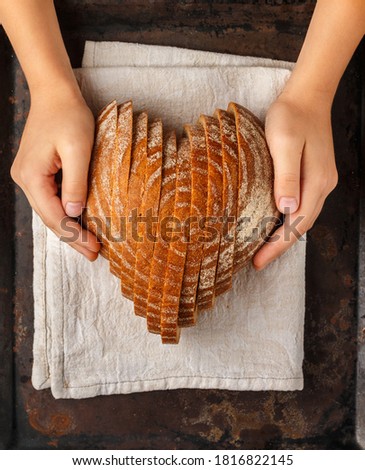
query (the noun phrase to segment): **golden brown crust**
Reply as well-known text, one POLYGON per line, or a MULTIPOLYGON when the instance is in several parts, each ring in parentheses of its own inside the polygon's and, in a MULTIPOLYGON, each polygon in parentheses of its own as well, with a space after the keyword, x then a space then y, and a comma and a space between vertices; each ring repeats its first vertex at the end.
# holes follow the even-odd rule
POLYGON ((125 223, 127 211, 127 200, 126 196, 128 188, 129 175, 130 171, 133 123, 132 104, 131 100, 118 105, 117 144, 117 148, 112 168, 111 179, 106 184, 112 185, 111 204, 111 229, 110 233, 112 250, 109 250, 110 269, 113 274, 120 277, 121 267, 122 247, 125 242, 125 223))
POLYGON ((208 193, 206 213, 206 238, 203 244, 203 256, 198 287, 197 302, 199 311, 212 307, 214 303, 214 290, 220 243, 223 212, 222 198, 223 194, 222 150, 219 121, 215 118, 210 116, 202 115, 200 119, 205 131, 206 145, 208 161, 208 193))
POLYGON ((135 278, 133 294, 134 306, 135 314, 141 316, 145 317, 147 310, 147 298, 151 261, 153 256, 155 236, 158 217, 161 184, 162 168, 162 158, 163 132, 161 120, 153 120, 148 128, 146 174, 143 191, 141 210, 141 214, 145 219, 138 224, 138 234, 141 238, 137 245, 135 268, 135 278))
POLYGON ((176 174, 177 144, 175 131, 171 131, 164 139, 163 148, 163 156, 162 179, 161 192, 159 208, 159 218, 156 235, 156 240, 150 272, 148 290, 147 313, 147 326, 149 331, 155 333, 160 333, 161 307, 162 300, 161 296, 164 285, 169 244, 169 238, 171 235, 167 231, 169 225, 172 221, 172 217, 174 213, 174 209, 176 186, 176 174))
POLYGON ((235 121, 225 110, 217 109, 214 115, 219 120, 222 149, 223 165, 223 209, 224 207, 222 234, 220 245, 215 286, 215 296, 221 295, 232 287, 232 283, 234 252, 236 224, 237 202, 238 166, 238 151, 235 121))
POLYGON ((117 105, 115 100, 101 110, 96 120, 95 141, 90 165, 89 178, 89 192, 85 210, 83 214, 83 221, 86 228, 96 235, 102 244, 100 252, 105 258, 109 259, 110 241, 108 235, 110 232, 110 220, 111 212, 110 208, 111 196, 111 191, 110 182, 112 162, 115 155, 116 147, 117 111, 117 105))
POLYGON ((175 344, 179 341, 180 327, 194 325, 197 311, 213 306, 214 298, 231 288, 233 275, 250 260, 274 226, 278 214, 273 195, 273 168, 263 129, 256 117, 240 105, 229 103, 228 112, 216 110, 214 117, 202 115, 197 125, 185 125, 185 134, 177 145, 175 132, 170 132, 163 141, 162 121, 156 120, 149 124, 145 112, 133 117, 132 102, 128 101, 119 106, 114 102, 104 108, 97 119, 96 137, 90 169, 89 195, 82 223, 102 240, 102 255, 109 258, 111 272, 121 278, 122 294, 133 300, 136 315, 147 316, 148 331, 160 333, 163 343, 175 344), (165 221, 172 216, 175 226, 167 238, 165 221), (224 223, 224 217, 234 219, 224 223), (208 218, 204 227, 204 218, 208 218))
POLYGON ((174 218, 180 223, 180 233, 175 233, 176 236, 169 246, 162 301, 161 316, 161 335, 163 343, 175 344, 179 342, 180 330, 178 323, 180 296, 182 285, 187 246, 187 242, 184 232, 184 225, 190 214, 191 173, 190 168, 190 148, 189 141, 184 137, 180 142, 178 146, 176 173, 176 191, 174 209, 174 218))
POLYGON ((228 110, 235 118, 238 145, 239 161, 239 176, 236 235, 234 261, 234 273, 246 265, 256 251, 260 248, 275 225, 275 221, 278 215, 273 194, 273 165, 262 126, 258 125, 259 121, 246 108, 231 102, 228 106, 228 110))
POLYGON ((201 240, 204 236, 204 227, 201 226, 206 214, 207 206, 208 182, 208 169, 205 133, 204 128, 199 124, 195 125, 186 125, 184 129, 189 140, 190 148, 191 182, 191 196, 190 217, 191 221, 189 225, 190 231, 190 237, 187 249, 184 270, 180 301, 178 322, 180 327, 187 327, 192 326, 196 323, 197 315, 197 311, 196 300, 203 253, 203 244, 201 240))
POLYGON ((133 300, 134 279, 136 254, 138 241, 137 238, 137 217, 141 208, 147 157, 147 141, 148 117, 146 113, 141 113, 134 116, 133 123, 133 134, 131 160, 131 166, 128 187, 128 198, 127 203, 128 207, 126 225, 126 238, 125 242, 122 246, 121 265, 121 271, 120 273, 122 294, 128 299, 133 300))

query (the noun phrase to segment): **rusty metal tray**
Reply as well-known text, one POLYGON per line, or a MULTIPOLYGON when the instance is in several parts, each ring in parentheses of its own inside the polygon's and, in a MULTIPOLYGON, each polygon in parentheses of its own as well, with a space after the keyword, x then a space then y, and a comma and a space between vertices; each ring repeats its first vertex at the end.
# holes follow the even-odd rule
MULTIPOLYGON (((340 84, 333 109, 334 135, 340 182, 308 237, 306 280, 307 284, 304 369, 305 389, 299 392, 238 392, 214 390, 179 390, 120 395, 79 400, 54 400, 49 391, 35 391, 31 384, 33 319, 31 211, 23 195, 10 181, 9 169, 17 149, 29 106, 29 95, 24 78, 4 33, 0 30, 0 185, 1 221, 0 266, 0 448, 39 449, 51 448, 74 449, 113 449, 346 449, 364 447, 364 399, 360 385, 365 385, 365 365, 359 362, 359 388, 356 394, 357 349, 364 342, 356 315, 365 315, 364 299, 358 303, 361 138, 363 78, 362 69, 362 46, 358 49, 340 84)), ((298 55, 314 6, 313 1, 189 1, 116 1, 65 0, 56 2, 62 30, 73 66, 79 66, 84 40, 118 40, 177 46, 246 55, 261 56, 294 61, 298 55)), ((364 284, 365 273, 363 268, 360 272, 364 284)))

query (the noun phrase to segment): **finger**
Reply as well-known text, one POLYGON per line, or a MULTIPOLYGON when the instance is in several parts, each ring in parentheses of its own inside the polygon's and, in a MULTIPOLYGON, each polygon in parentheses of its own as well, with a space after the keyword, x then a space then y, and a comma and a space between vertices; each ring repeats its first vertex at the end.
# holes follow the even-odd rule
POLYGON ((254 267, 258 270, 262 270, 270 263, 285 252, 310 229, 321 211, 325 200, 324 196, 318 196, 318 193, 314 191, 311 185, 302 193, 302 203, 300 209, 295 213, 286 215, 283 225, 276 230, 268 242, 264 244, 262 248, 257 252, 253 260, 254 267))
POLYGON ((274 194, 277 207, 280 212, 293 214, 297 211, 300 204, 300 180, 302 155, 304 148, 304 140, 297 137, 289 136, 283 133, 278 132, 274 135, 268 138, 268 142, 274 165, 274 194))
POLYGON ((81 213, 86 204, 88 173, 91 149, 84 145, 78 144, 60 148, 60 154, 62 162, 62 203, 65 213, 71 217, 78 217, 81 213))
MULTIPOLYGON (((255 256, 253 260, 253 265, 256 270, 262 270, 274 260, 283 254, 297 242, 302 240, 302 236, 311 228, 322 210, 323 204, 322 202, 316 210, 313 215, 306 223, 300 224, 294 228, 298 231, 291 236, 289 232, 293 229, 283 225, 276 231, 274 233, 271 238, 259 251, 255 256)), ((292 214, 290 219, 295 221, 295 214, 292 214)))
POLYGON ((67 217, 64 211, 60 199, 56 196, 57 187, 52 176, 48 176, 41 179, 33 182, 32 186, 27 188, 27 193, 32 194, 31 198, 37 211, 45 224, 63 241, 65 241, 78 251, 85 255, 89 259, 94 261, 97 257, 97 253, 100 249, 100 245, 95 236, 81 227, 77 222, 67 217))
MULTIPOLYGON (((98 256, 97 252, 90 249, 90 243, 86 249, 85 244, 89 242, 89 238, 94 236, 89 232, 84 229, 73 219, 69 217, 65 216, 61 222, 61 230, 56 234, 61 241, 65 242, 78 251, 86 256, 90 261, 94 261, 98 256)), ((100 247, 100 245, 97 241, 97 251, 100 247)))
MULTIPOLYGON (((71 240, 72 235, 74 237, 77 232, 77 228, 74 224, 78 224, 72 219, 67 219, 65 215, 62 220, 61 224, 65 225, 65 227, 70 234, 69 240, 63 238, 61 234, 57 231, 50 227, 48 227, 61 241, 65 241, 69 243, 74 249, 84 255, 89 259, 96 259, 93 254, 90 256, 89 249, 81 245, 80 247, 77 243, 71 240)), ((42 215, 42 211, 39 208, 36 202, 31 195, 27 190, 25 186, 22 189, 29 202, 31 206, 34 210, 44 222, 45 217, 42 215)), ((86 238, 84 232, 81 238, 84 239, 86 238)))

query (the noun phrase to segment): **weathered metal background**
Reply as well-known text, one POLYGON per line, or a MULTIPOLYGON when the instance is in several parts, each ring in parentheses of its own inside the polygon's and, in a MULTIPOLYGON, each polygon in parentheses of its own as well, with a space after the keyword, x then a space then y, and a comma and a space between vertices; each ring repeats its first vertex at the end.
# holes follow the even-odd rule
POLYGON ((10 180, 9 173, 11 163, 12 147, 12 110, 9 100, 12 95, 12 83, 11 54, 9 45, 1 33, 0 42, 0 107, 1 111, 0 126, 0 247, 0 449, 9 446, 12 433, 13 414, 12 365, 12 312, 13 308, 12 299, 14 271, 13 255, 14 237, 13 215, 14 211, 14 197, 13 186, 10 180), (6 63, 6 67, 1 66, 6 63))
MULTIPOLYGON (((308 237, 306 330, 305 335, 305 390, 300 392, 234 392, 214 390, 177 390, 93 398, 84 400, 54 400, 49 391, 35 391, 30 383, 33 327, 31 211, 22 193, 12 188, 8 174, 9 165, 16 151, 29 107, 29 96, 24 78, 3 34, 0 36, 0 109, 0 151, 1 253, 0 306, 2 310, 0 345, 4 360, 0 366, 0 438, 2 447, 33 448, 208 449, 256 449, 357 448, 355 432, 355 403, 357 284, 359 227, 361 93, 362 89, 360 50, 356 53, 339 87, 333 110, 334 135, 340 182, 334 193, 329 197, 324 210, 308 237), (11 344, 10 325, 12 302, 14 318, 14 395, 11 388, 11 344), (14 267, 12 253, 15 248, 14 267)), ((56 0, 64 38, 74 66, 79 66, 84 40, 118 40, 178 46, 222 52, 268 57, 294 61, 298 56, 315 2, 302 0, 202 1, 131 1, 56 0)))

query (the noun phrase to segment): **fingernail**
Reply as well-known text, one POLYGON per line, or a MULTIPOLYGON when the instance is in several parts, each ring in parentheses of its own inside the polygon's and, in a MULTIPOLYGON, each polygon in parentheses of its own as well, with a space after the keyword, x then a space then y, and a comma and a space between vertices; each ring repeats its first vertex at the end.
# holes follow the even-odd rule
POLYGON ((281 197, 279 203, 279 210, 284 214, 291 214, 297 211, 298 207, 298 203, 296 199, 297 198, 281 197))
POLYGON ((80 202, 67 202, 65 208, 66 214, 71 217, 77 217, 81 214, 82 210, 82 203, 80 202))

